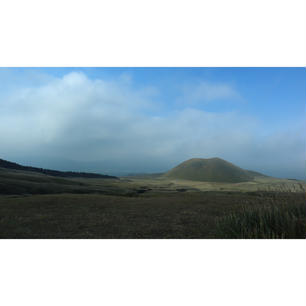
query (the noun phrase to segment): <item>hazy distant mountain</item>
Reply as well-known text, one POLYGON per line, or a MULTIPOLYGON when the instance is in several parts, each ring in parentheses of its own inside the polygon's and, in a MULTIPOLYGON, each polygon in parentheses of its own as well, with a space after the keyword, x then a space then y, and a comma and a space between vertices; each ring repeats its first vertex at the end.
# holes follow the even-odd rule
POLYGON ((196 181, 221 182, 230 182, 234 183, 239 182, 244 182, 253 180, 257 176, 265 176, 257 172, 245 170, 231 163, 226 161, 219 158, 201 159, 203 158, 193 158, 182 163, 172 169, 162 176, 175 179, 180 179, 196 181))
POLYGON ((62 177, 74 177, 95 178, 116 178, 118 177, 112 176, 93 173, 80 172, 64 171, 51 170, 47 169, 19 165, 19 164, 0 159, 0 168, 12 169, 15 170, 28 171, 42 173, 48 175, 62 177))
POLYGON ((126 177, 139 178, 157 178, 161 177, 164 173, 130 173, 126 175, 126 177))

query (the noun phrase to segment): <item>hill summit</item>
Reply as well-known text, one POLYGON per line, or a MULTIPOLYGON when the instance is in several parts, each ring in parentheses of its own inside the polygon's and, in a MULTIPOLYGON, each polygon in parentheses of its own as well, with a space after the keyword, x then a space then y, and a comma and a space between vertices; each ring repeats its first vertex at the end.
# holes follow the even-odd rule
POLYGON ((221 182, 226 182, 233 183, 244 182, 253 180, 254 176, 262 176, 262 174, 251 171, 245 170, 229 162, 219 158, 211 158, 207 159, 199 158, 192 158, 180 164, 164 174, 164 178, 165 177, 176 179, 180 179, 196 181, 221 182))

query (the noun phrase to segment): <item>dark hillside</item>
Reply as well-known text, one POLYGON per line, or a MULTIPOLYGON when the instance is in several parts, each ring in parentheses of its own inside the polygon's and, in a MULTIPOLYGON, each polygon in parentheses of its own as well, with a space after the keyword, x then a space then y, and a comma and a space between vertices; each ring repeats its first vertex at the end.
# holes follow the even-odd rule
POLYGON ((268 176, 258 172, 250 170, 246 170, 249 174, 250 175, 253 177, 268 177, 268 176))
POLYGON ((52 170, 46 169, 27 166, 23 166, 16 163, 11 162, 1 159, 0 160, 0 168, 4 168, 8 169, 15 170, 27 171, 36 172, 52 176, 63 177, 73 177, 94 178, 116 179, 118 178, 114 176, 112 176, 93 173, 80 172, 62 171, 52 170))

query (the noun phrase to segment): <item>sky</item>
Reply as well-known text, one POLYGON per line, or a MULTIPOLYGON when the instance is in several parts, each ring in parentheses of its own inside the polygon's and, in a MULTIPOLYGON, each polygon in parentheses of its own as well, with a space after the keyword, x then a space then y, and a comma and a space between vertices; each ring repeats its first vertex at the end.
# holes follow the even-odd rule
POLYGON ((62 170, 85 171, 117 175, 132 173, 144 173, 163 172, 190 158, 204 158, 219 157, 246 169, 258 171, 275 177, 305 179, 306 167, 306 68, 0 68, 0 158, 32 166, 62 170))

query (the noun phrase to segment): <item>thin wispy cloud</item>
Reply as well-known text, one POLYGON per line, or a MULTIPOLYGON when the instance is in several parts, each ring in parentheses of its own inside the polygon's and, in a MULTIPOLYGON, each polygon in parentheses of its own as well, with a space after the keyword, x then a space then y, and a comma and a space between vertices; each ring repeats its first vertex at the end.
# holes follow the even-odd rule
POLYGON ((189 84, 184 86, 182 96, 178 100, 182 102, 195 103, 207 103, 216 101, 237 100, 241 100, 241 95, 232 85, 223 83, 215 83, 204 81, 200 81, 195 84, 189 84))

